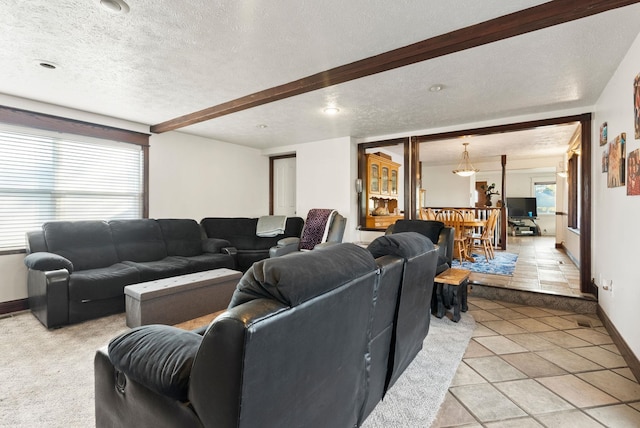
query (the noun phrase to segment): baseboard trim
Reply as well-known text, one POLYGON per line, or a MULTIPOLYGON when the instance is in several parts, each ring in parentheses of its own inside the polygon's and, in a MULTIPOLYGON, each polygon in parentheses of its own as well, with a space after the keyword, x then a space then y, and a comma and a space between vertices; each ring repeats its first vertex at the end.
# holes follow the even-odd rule
POLYGON ((28 300, 26 297, 25 299, 21 299, 10 301, 4 302, 0 302, 0 314, 4 314, 21 311, 29 309, 28 300))
POLYGON ((609 333, 615 345, 616 345, 625 361, 633 374, 637 380, 640 380, 640 361, 636 355, 631 350, 599 304, 597 310, 597 314, 602 321, 606 329, 609 333))

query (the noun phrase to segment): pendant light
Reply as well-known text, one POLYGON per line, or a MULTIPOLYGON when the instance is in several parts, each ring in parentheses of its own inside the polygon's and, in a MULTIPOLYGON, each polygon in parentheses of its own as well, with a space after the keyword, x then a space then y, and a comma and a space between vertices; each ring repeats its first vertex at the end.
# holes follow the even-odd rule
POLYGON ((470 143, 463 143, 464 149, 460 163, 458 165, 457 169, 453 170, 452 172, 460 176, 464 177, 468 177, 474 174, 480 170, 474 168, 469 159, 469 155, 466 146, 470 143))

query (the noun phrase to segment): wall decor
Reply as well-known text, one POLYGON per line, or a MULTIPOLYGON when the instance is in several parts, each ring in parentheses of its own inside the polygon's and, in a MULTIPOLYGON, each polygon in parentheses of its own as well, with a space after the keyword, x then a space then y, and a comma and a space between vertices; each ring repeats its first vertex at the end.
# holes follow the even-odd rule
POLYGON ((622 133, 613 140, 610 144, 609 142, 608 169, 608 177, 607 184, 609 188, 618 187, 625 185, 625 157, 626 151, 625 147, 626 137, 626 133, 622 133))
POLYGON ((600 146, 602 146, 606 145, 607 141, 607 122, 605 122, 601 125, 600 130, 600 138, 599 142, 600 146))
POLYGON ((602 158, 602 172, 604 173, 608 172, 608 157, 609 155, 608 150, 605 146, 605 150, 603 151, 602 158))
POLYGON ((640 73, 634 78, 634 117, 635 135, 635 139, 640 139, 640 73))
POLYGON ((627 172, 627 195, 640 195, 640 149, 637 149, 629 153, 628 159, 627 172))

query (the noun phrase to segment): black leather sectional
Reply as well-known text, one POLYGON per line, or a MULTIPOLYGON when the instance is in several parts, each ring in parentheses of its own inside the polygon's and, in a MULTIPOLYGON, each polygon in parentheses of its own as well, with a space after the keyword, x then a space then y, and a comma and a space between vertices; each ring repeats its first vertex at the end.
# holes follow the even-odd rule
POLYGON ((292 217, 287 219, 285 233, 272 237, 261 237, 256 235, 257 218, 204 218, 200 224, 192 219, 143 219, 100 221, 57 221, 43 224, 42 229, 27 234, 27 255, 24 261, 28 269, 27 283, 30 309, 45 327, 52 328, 125 311, 124 286, 132 284, 218 268, 228 268, 246 271, 255 261, 268 258, 270 248, 285 237, 300 236, 304 223, 302 218, 292 217))

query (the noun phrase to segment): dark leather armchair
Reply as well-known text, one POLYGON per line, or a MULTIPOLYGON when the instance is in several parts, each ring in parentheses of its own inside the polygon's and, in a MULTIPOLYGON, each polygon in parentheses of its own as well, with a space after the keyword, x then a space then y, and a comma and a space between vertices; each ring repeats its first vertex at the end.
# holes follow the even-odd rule
POLYGON ((346 225, 346 218, 341 215, 336 211, 324 209, 314 209, 310 210, 304 225, 300 238, 294 237, 284 238, 278 241, 277 245, 271 248, 269 252, 269 257, 277 257, 281 256, 302 250, 306 250, 316 248, 320 248, 342 242, 346 225), (322 231, 318 231, 318 223, 312 219, 316 216, 318 212, 330 212, 324 226, 325 235, 324 239, 318 240, 314 240, 313 234, 322 231))
POLYGON ((438 245, 438 266, 436 272, 436 276, 451 267, 452 259, 453 259, 454 241, 454 229, 439 221, 427 220, 398 220, 386 230, 385 234, 392 234, 406 232, 416 232, 429 238, 433 244, 438 245))

